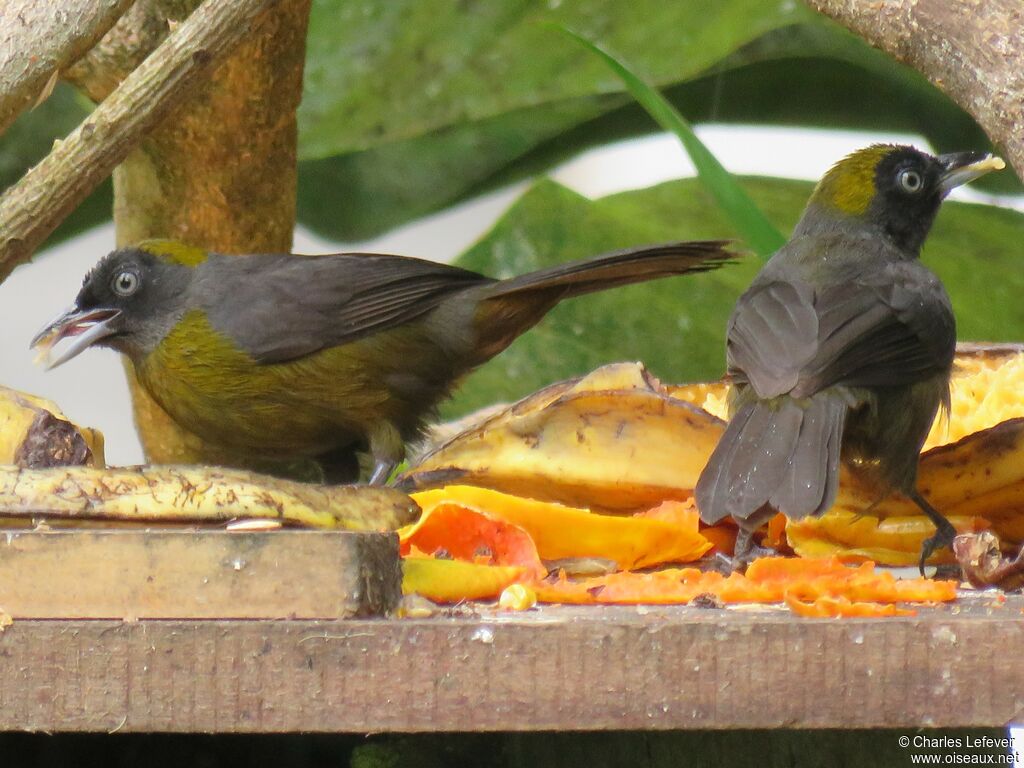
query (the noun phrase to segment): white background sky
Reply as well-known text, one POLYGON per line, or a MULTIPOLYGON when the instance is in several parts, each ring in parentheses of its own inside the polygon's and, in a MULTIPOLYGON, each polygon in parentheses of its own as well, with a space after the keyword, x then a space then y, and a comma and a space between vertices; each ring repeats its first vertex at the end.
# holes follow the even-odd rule
MULTIPOLYGON (((0 341, 0 380, 4 385, 52 399, 76 422, 103 430, 110 465, 142 463, 143 456, 131 419, 128 394, 118 355, 110 350, 90 350, 50 373, 35 365, 27 343, 40 328, 74 299, 86 271, 115 244, 112 224, 95 229, 38 256, 33 264, 19 268, 0 287, 0 308, 5 326, 0 341)), ((849 152, 876 141, 913 143, 927 149, 921 137, 887 134, 711 125, 699 127, 698 134, 731 172, 817 180, 831 164, 849 152)), ((358 243, 333 243, 299 229, 295 234, 295 251, 309 253, 354 250, 386 252, 449 261, 478 239, 529 185, 525 181, 404 226, 376 239, 358 243)), ((694 174, 693 168, 674 136, 656 135, 591 150, 557 168, 550 176, 586 196, 596 197, 694 174)), ((967 188, 953 193, 958 199, 991 201, 967 188)), ((1024 209, 1020 199, 1002 202, 1024 209)))

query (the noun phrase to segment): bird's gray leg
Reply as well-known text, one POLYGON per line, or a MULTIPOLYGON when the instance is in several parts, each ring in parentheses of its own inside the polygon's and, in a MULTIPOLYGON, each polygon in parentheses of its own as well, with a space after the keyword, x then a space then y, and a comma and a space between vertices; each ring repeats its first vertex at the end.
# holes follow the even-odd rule
POLYGON ((742 571, 754 560, 760 557, 770 557, 778 554, 774 549, 756 544, 753 538, 754 532, 758 530, 760 526, 775 514, 775 510, 766 505, 746 519, 737 521, 738 529, 732 558, 722 554, 716 555, 716 559, 729 571, 742 571))
POLYGON ((734 570, 744 568, 759 557, 768 557, 777 555, 776 551, 772 548, 759 545, 753 540, 753 535, 758 526, 751 528, 741 524, 738 531, 732 559, 734 570))
POLYGON ((956 530, 946 518, 925 500, 915 488, 905 492, 906 496, 920 508, 929 519, 933 522, 937 529, 935 534, 924 541, 922 545, 919 563, 919 571, 923 577, 926 560, 938 549, 942 547, 952 548, 952 542, 956 535, 956 530))
POLYGON ((404 457, 405 451, 404 442, 397 428, 390 422, 381 422, 372 432, 369 437, 369 449, 374 462, 374 466, 368 482, 372 485, 383 485, 404 457))

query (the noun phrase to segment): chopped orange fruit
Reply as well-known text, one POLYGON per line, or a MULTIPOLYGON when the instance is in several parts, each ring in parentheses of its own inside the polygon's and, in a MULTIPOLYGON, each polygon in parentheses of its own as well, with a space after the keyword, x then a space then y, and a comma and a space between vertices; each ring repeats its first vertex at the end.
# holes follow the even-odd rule
POLYGON ((803 601, 787 592, 785 599, 786 604, 792 612, 800 616, 812 618, 859 617, 913 616, 917 614, 914 610, 897 608, 894 604, 882 604, 870 602, 851 602, 847 597, 820 597, 810 602, 803 601))
POLYGON ((435 507, 443 505, 457 505, 496 519, 507 521, 524 529, 532 538, 541 557, 550 560, 581 557, 595 557, 613 560, 621 569, 629 570, 648 567, 668 562, 689 562, 697 559, 710 549, 711 543, 697 531, 697 517, 692 515, 692 524, 685 526, 659 519, 593 514, 586 510, 514 496, 491 490, 466 486, 449 486, 441 489, 422 492, 411 495, 428 516, 435 507))
MULTIPOLYGON (((405 570, 403 589, 440 602, 498 598, 499 607, 521 611, 539 602, 581 604, 687 604, 699 597, 704 604, 783 603, 798 615, 820 617, 913 615, 897 603, 927 603, 956 599, 956 582, 919 579, 900 580, 867 560, 854 567, 846 564, 850 550, 836 546, 842 556, 761 558, 751 563, 745 574, 708 572, 691 567, 675 567, 646 572, 636 570, 654 565, 695 560, 715 545, 725 552, 732 548, 734 532, 730 525, 701 529, 694 501, 670 501, 630 517, 610 516, 473 487, 453 486, 412 496, 424 511, 418 522, 399 531, 405 570), (616 563, 620 571, 584 578, 569 578, 563 569, 548 575, 540 558, 551 560, 599 559, 616 563)), ((868 547, 881 544, 917 552, 922 537, 931 534, 915 521, 854 518, 843 524, 855 527, 868 547)), ((769 525, 769 540, 776 544, 787 536, 796 549, 823 545, 820 531, 789 525, 783 534, 784 519, 777 518, 769 525)), ((958 520, 960 526, 977 524, 971 517, 958 520)))
POLYGON ((418 594, 436 602, 458 602, 464 600, 480 600, 497 598, 506 587, 522 579, 526 573, 526 569, 515 566, 496 566, 482 565, 455 560, 439 559, 427 557, 406 557, 402 559, 403 573, 402 589, 404 594, 418 594))
POLYGON ((418 522, 399 530, 400 552, 404 557, 414 549, 430 556, 441 550, 451 558, 486 565, 519 565, 540 576, 546 573, 533 541, 528 533, 515 524, 491 517, 460 505, 442 503, 424 511, 418 522))
POLYGON ((786 536, 787 517, 783 514, 778 512, 768 523, 767 528, 767 534, 764 541, 765 545, 777 550, 784 547, 788 547, 788 542, 786 536))
POLYGON ((737 530, 735 526, 728 523, 711 526, 705 526, 699 522, 699 514, 695 501, 692 496, 684 501, 672 500, 664 501, 658 506, 636 514, 635 517, 643 517, 649 519, 655 519, 676 524, 688 530, 698 529, 701 535, 711 543, 713 550, 728 555, 733 554, 737 530))
POLYGON ((634 517, 648 519, 660 520, 674 524, 691 531, 699 529, 699 512, 694 501, 691 497, 685 501, 671 500, 665 501, 655 507, 635 514, 634 517))
MULTIPOLYGON (((686 604, 699 595, 713 595, 725 603, 772 603, 805 600, 811 603, 838 599, 890 604, 901 602, 935 602, 956 599, 956 582, 921 579, 898 580, 889 572, 876 570, 872 562, 851 568, 835 558, 808 560, 796 558, 761 558, 752 563, 745 574, 736 573, 725 576, 715 572, 702 572, 694 568, 668 569, 647 573, 619 573, 571 582, 561 573, 553 580, 549 577, 536 585, 538 599, 544 602, 613 604, 686 604)), ((839 615, 870 615, 865 608, 862 613, 834 614, 839 615)), ((863 609, 850 607, 849 612, 863 609)), ((889 615, 887 610, 878 615, 889 615)))

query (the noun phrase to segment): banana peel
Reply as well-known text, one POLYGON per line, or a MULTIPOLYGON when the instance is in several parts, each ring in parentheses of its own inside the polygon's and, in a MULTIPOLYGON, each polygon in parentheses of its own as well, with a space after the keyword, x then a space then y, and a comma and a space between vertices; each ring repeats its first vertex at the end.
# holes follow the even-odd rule
MULTIPOLYGON (((1024 544, 1024 418, 1014 418, 956 441, 923 452, 919 466, 918 487, 923 496, 937 509, 947 516, 960 533, 975 532, 987 528, 996 533, 1005 546, 1012 549, 1024 544)), ((820 556, 826 554, 866 558, 892 565, 915 564, 921 541, 933 533, 935 529, 911 502, 896 495, 878 501, 853 476, 843 473, 836 504, 820 518, 787 522, 786 536, 794 551, 803 556, 820 556)), ((952 562, 947 552, 937 553, 930 562, 952 562)))
POLYGON ((148 525, 215 524, 244 519, 318 528, 376 531, 397 529, 414 521, 420 510, 408 496, 392 489, 348 486, 327 487, 292 482, 250 472, 215 468, 162 466, 115 469, 104 469, 103 437, 100 431, 73 424, 54 402, 0 386, 0 527, 24 527, 43 521, 52 526, 78 526, 101 521, 114 526, 148 525))
POLYGON ((161 466, 114 469, 71 467, 36 469, 4 466, 0 468, 0 509, 8 525, 42 520, 54 524, 101 520, 135 524, 218 524, 241 518, 274 520, 285 524, 315 528, 366 531, 393 530, 413 522, 419 515, 419 507, 406 495, 394 489, 366 486, 329 486, 305 484, 237 470, 187 466, 161 466))
MULTIPOLYGON (((926 441, 919 466, 918 487, 924 497, 947 517, 962 534, 990 527, 1009 550, 1024 544, 1024 345, 966 343, 958 345, 951 385, 951 405, 948 417, 938 416, 926 441)), ((869 559, 889 565, 915 565, 922 541, 935 531, 912 502, 897 495, 881 499, 844 469, 836 503, 823 517, 787 522, 786 536, 794 551, 804 557, 817 557, 834 554, 850 560, 869 559)), ((725 384, 712 383, 673 388, 671 393, 723 417, 728 410, 725 384)), ((953 562, 951 554, 937 551, 930 562, 953 562)))
POLYGON ((0 463, 32 468, 81 465, 96 467, 104 467, 104 446, 102 434, 97 430, 79 426, 66 417, 57 405, 48 400, 0 386, 0 463))
MULTIPOLYGON (((727 414, 728 386, 724 381, 665 387, 639 364, 621 363, 602 367, 585 377, 555 384, 482 419, 440 445, 399 478, 400 488, 422 490, 453 484, 473 485, 599 511, 631 512, 652 507, 665 500, 688 498, 723 429, 727 414)), ((1024 543, 1024 345, 960 344, 955 358, 949 418, 936 420, 921 459, 918 484, 923 495, 965 532, 990 527, 1009 549, 1024 543)), ((844 470, 836 505, 821 518, 788 524, 787 531, 798 554, 836 554, 853 559, 869 558, 888 564, 911 563, 930 527, 913 504, 898 496, 881 499, 844 470)))
MULTIPOLYGON (((1016 551, 1024 541, 1024 347, 1016 345, 963 344, 958 347, 951 384, 951 405, 948 420, 938 418, 925 444, 918 470, 918 487, 924 498, 950 519, 960 533, 973 533, 988 528, 1008 551, 1016 551)), ((879 500, 850 473, 843 473, 836 505, 820 518, 788 522, 785 533, 794 551, 803 556, 833 554, 852 559, 865 557, 891 565, 914 564, 921 543, 934 529, 911 502, 897 495, 879 500), (897 528, 915 530, 897 545, 892 533, 897 528)), ((953 562, 948 552, 937 552, 929 562, 953 562)))
POLYGON ((607 365, 584 377, 554 384, 502 410, 434 449, 397 479, 397 487, 410 492, 458 484, 485 487, 512 494, 598 511, 632 511, 652 507, 665 500, 689 498, 700 472, 723 431, 724 423, 693 404, 672 396, 639 362, 607 365))
MULTIPOLYGON (((1012 418, 1024 416, 1024 344, 987 344, 967 342, 957 346, 951 381, 951 399, 949 415, 939 413, 925 442, 923 450, 951 443, 969 435, 1012 418)), ((728 384, 724 381, 669 386, 667 390, 671 395, 691 403, 724 420, 728 419, 728 384)))
MULTIPOLYGON (((897 566, 917 566, 921 546, 935 531, 934 525, 922 514, 904 517, 891 516, 883 519, 869 515, 834 509, 821 517, 787 522, 785 533, 789 546, 802 557, 809 558, 837 557, 846 562, 860 562, 871 561, 897 566)), ((948 516, 950 521, 959 533, 974 533, 988 528, 988 522, 978 517, 948 516)), ((930 563, 954 563, 953 553, 943 550, 934 555, 930 563)))

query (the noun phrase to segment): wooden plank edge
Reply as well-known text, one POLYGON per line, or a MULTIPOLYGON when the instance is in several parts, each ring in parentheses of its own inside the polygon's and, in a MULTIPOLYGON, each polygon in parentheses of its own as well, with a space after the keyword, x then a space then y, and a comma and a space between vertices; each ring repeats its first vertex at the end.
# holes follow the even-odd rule
POLYGON ((393 533, 291 530, 236 532, 217 530, 78 529, 9 531, 0 537, 0 608, 15 618, 116 619, 276 619, 281 618, 330 619, 382 615, 394 609, 401 597, 401 574, 397 536, 393 533))
POLYGON ((575 611, 549 611, 543 616, 395 620, 301 621, 17 621, 0 636, 0 729, 38 731, 235 732, 390 732, 820 728, 998 727, 1018 719, 1024 707, 1024 627, 1017 610, 995 617, 933 613, 913 618, 874 620, 796 620, 780 615, 679 609, 650 617, 634 611, 614 610, 598 621, 575 611))

